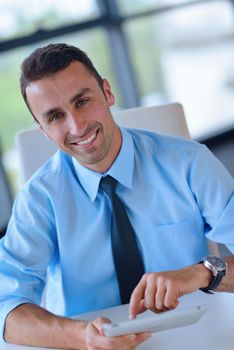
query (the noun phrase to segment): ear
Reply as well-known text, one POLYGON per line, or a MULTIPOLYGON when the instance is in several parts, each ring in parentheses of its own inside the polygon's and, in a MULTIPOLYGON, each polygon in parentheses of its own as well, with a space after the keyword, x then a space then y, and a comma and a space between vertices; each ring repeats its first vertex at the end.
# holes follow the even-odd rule
POLYGON ((108 81, 109 80, 103 79, 103 88, 105 96, 109 106, 111 106, 115 104, 115 98, 112 92, 111 87, 108 81))

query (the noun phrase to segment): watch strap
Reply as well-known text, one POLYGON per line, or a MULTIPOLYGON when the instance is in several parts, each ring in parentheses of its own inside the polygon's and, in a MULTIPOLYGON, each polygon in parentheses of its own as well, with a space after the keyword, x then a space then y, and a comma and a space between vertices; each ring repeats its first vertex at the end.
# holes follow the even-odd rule
MULTIPOLYGON (((214 293, 210 291, 213 290, 217 288, 222 280, 222 279, 225 275, 225 271, 219 271, 216 276, 213 276, 213 278, 209 285, 208 286, 204 288, 200 288, 200 290, 208 294, 214 294, 214 293)), ((199 262, 199 263, 203 264, 203 261, 199 262)))

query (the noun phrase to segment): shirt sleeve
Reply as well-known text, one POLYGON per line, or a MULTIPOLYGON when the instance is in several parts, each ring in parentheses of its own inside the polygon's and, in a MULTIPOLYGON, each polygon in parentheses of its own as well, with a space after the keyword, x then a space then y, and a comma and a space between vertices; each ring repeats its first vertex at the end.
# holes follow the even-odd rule
POLYGON ((209 240, 226 245, 230 249, 233 254, 234 252, 234 180, 233 178, 222 164, 204 145, 200 145, 192 165, 190 175, 190 185, 204 220, 206 236, 209 240))
POLYGON ((53 258, 55 242, 53 215, 50 211, 49 207, 47 208, 39 201, 26 192, 22 192, 18 195, 13 208, 13 212, 6 235, 0 242, 0 337, 0 342, 4 342, 4 333, 5 321, 8 313, 21 304, 28 303, 40 304, 46 278, 46 270, 53 258))

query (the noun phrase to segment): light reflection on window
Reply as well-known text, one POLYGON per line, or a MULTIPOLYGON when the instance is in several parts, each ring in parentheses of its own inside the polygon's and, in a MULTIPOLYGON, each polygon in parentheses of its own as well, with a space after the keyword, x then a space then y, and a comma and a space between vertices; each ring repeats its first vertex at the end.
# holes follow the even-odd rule
POLYGON ((56 28, 62 25, 90 19, 99 16, 99 11, 95 0, 39 0, 0 0, 0 7, 1 18, 0 25, 0 40, 19 36, 29 34, 38 29, 56 28))
POLYGON ((118 0, 119 6, 119 8, 122 14, 130 14, 157 8, 158 7, 162 8, 163 7, 171 5, 175 5, 188 4, 195 0, 126 0, 118 0))

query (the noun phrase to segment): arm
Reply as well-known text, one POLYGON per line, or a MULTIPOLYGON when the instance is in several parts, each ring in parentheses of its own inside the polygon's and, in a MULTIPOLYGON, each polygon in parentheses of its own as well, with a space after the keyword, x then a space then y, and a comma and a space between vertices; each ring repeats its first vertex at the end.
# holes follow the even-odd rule
MULTIPOLYGON (((144 275, 132 294, 129 309, 129 314, 131 318, 135 318, 137 314, 149 309, 154 312, 160 312, 176 308, 179 302, 177 299, 186 294, 191 293, 201 288, 207 287, 213 277, 212 272, 201 264, 195 264, 182 269, 173 271, 149 273, 144 275)), ((234 257, 228 257, 223 259, 228 263, 228 268, 226 276, 225 276, 216 291, 234 292, 234 257)))
POLYGON ((102 349, 124 350, 125 349, 131 350, 136 348, 140 343, 149 338, 148 334, 144 333, 136 335, 130 335, 113 338, 108 338, 102 335, 101 325, 109 321, 106 319, 98 319, 90 323, 78 320, 74 320, 57 316, 34 304, 22 304, 12 311, 9 314, 6 321, 4 337, 6 341, 15 344, 66 349, 77 349, 81 350, 102 349))
POLYGON ((85 349, 84 336, 87 323, 80 321, 76 321, 61 317, 56 316, 42 308, 33 304, 22 304, 10 312, 6 320, 5 327, 4 337, 7 342, 22 345, 29 345, 33 346, 65 348, 78 349, 79 345, 81 349, 85 349))
MULTIPOLYGON (((226 244, 234 254, 233 228, 233 209, 234 211, 233 179, 223 166, 204 146, 200 146, 192 161, 188 174, 188 185, 195 199, 205 223, 210 229, 203 233, 208 239, 226 244)), ((175 308, 179 303, 178 298, 184 295, 195 291, 201 288, 206 288, 213 277, 211 272, 201 264, 195 264, 179 270, 173 271, 145 274, 134 291, 131 298, 129 312, 133 318, 139 313, 149 309, 155 312, 163 311, 175 308)), ((228 264, 228 270, 226 275, 217 289, 219 291, 234 292, 234 257, 229 257, 224 259, 228 264)))
POLYGON ((57 249, 53 218, 54 216, 41 201, 46 200, 46 196, 38 196, 37 200, 29 195, 22 193, 15 205, 14 213, 7 234, 0 244, 0 280, 4 281, 0 286, 0 321, 1 341, 11 342, 16 344, 46 347, 87 350, 96 349, 133 349, 145 339, 145 335, 134 335, 112 339, 103 336, 101 330, 102 323, 108 320, 98 319, 89 323, 57 316, 38 306, 41 301, 41 297, 46 280, 46 271, 57 249))

